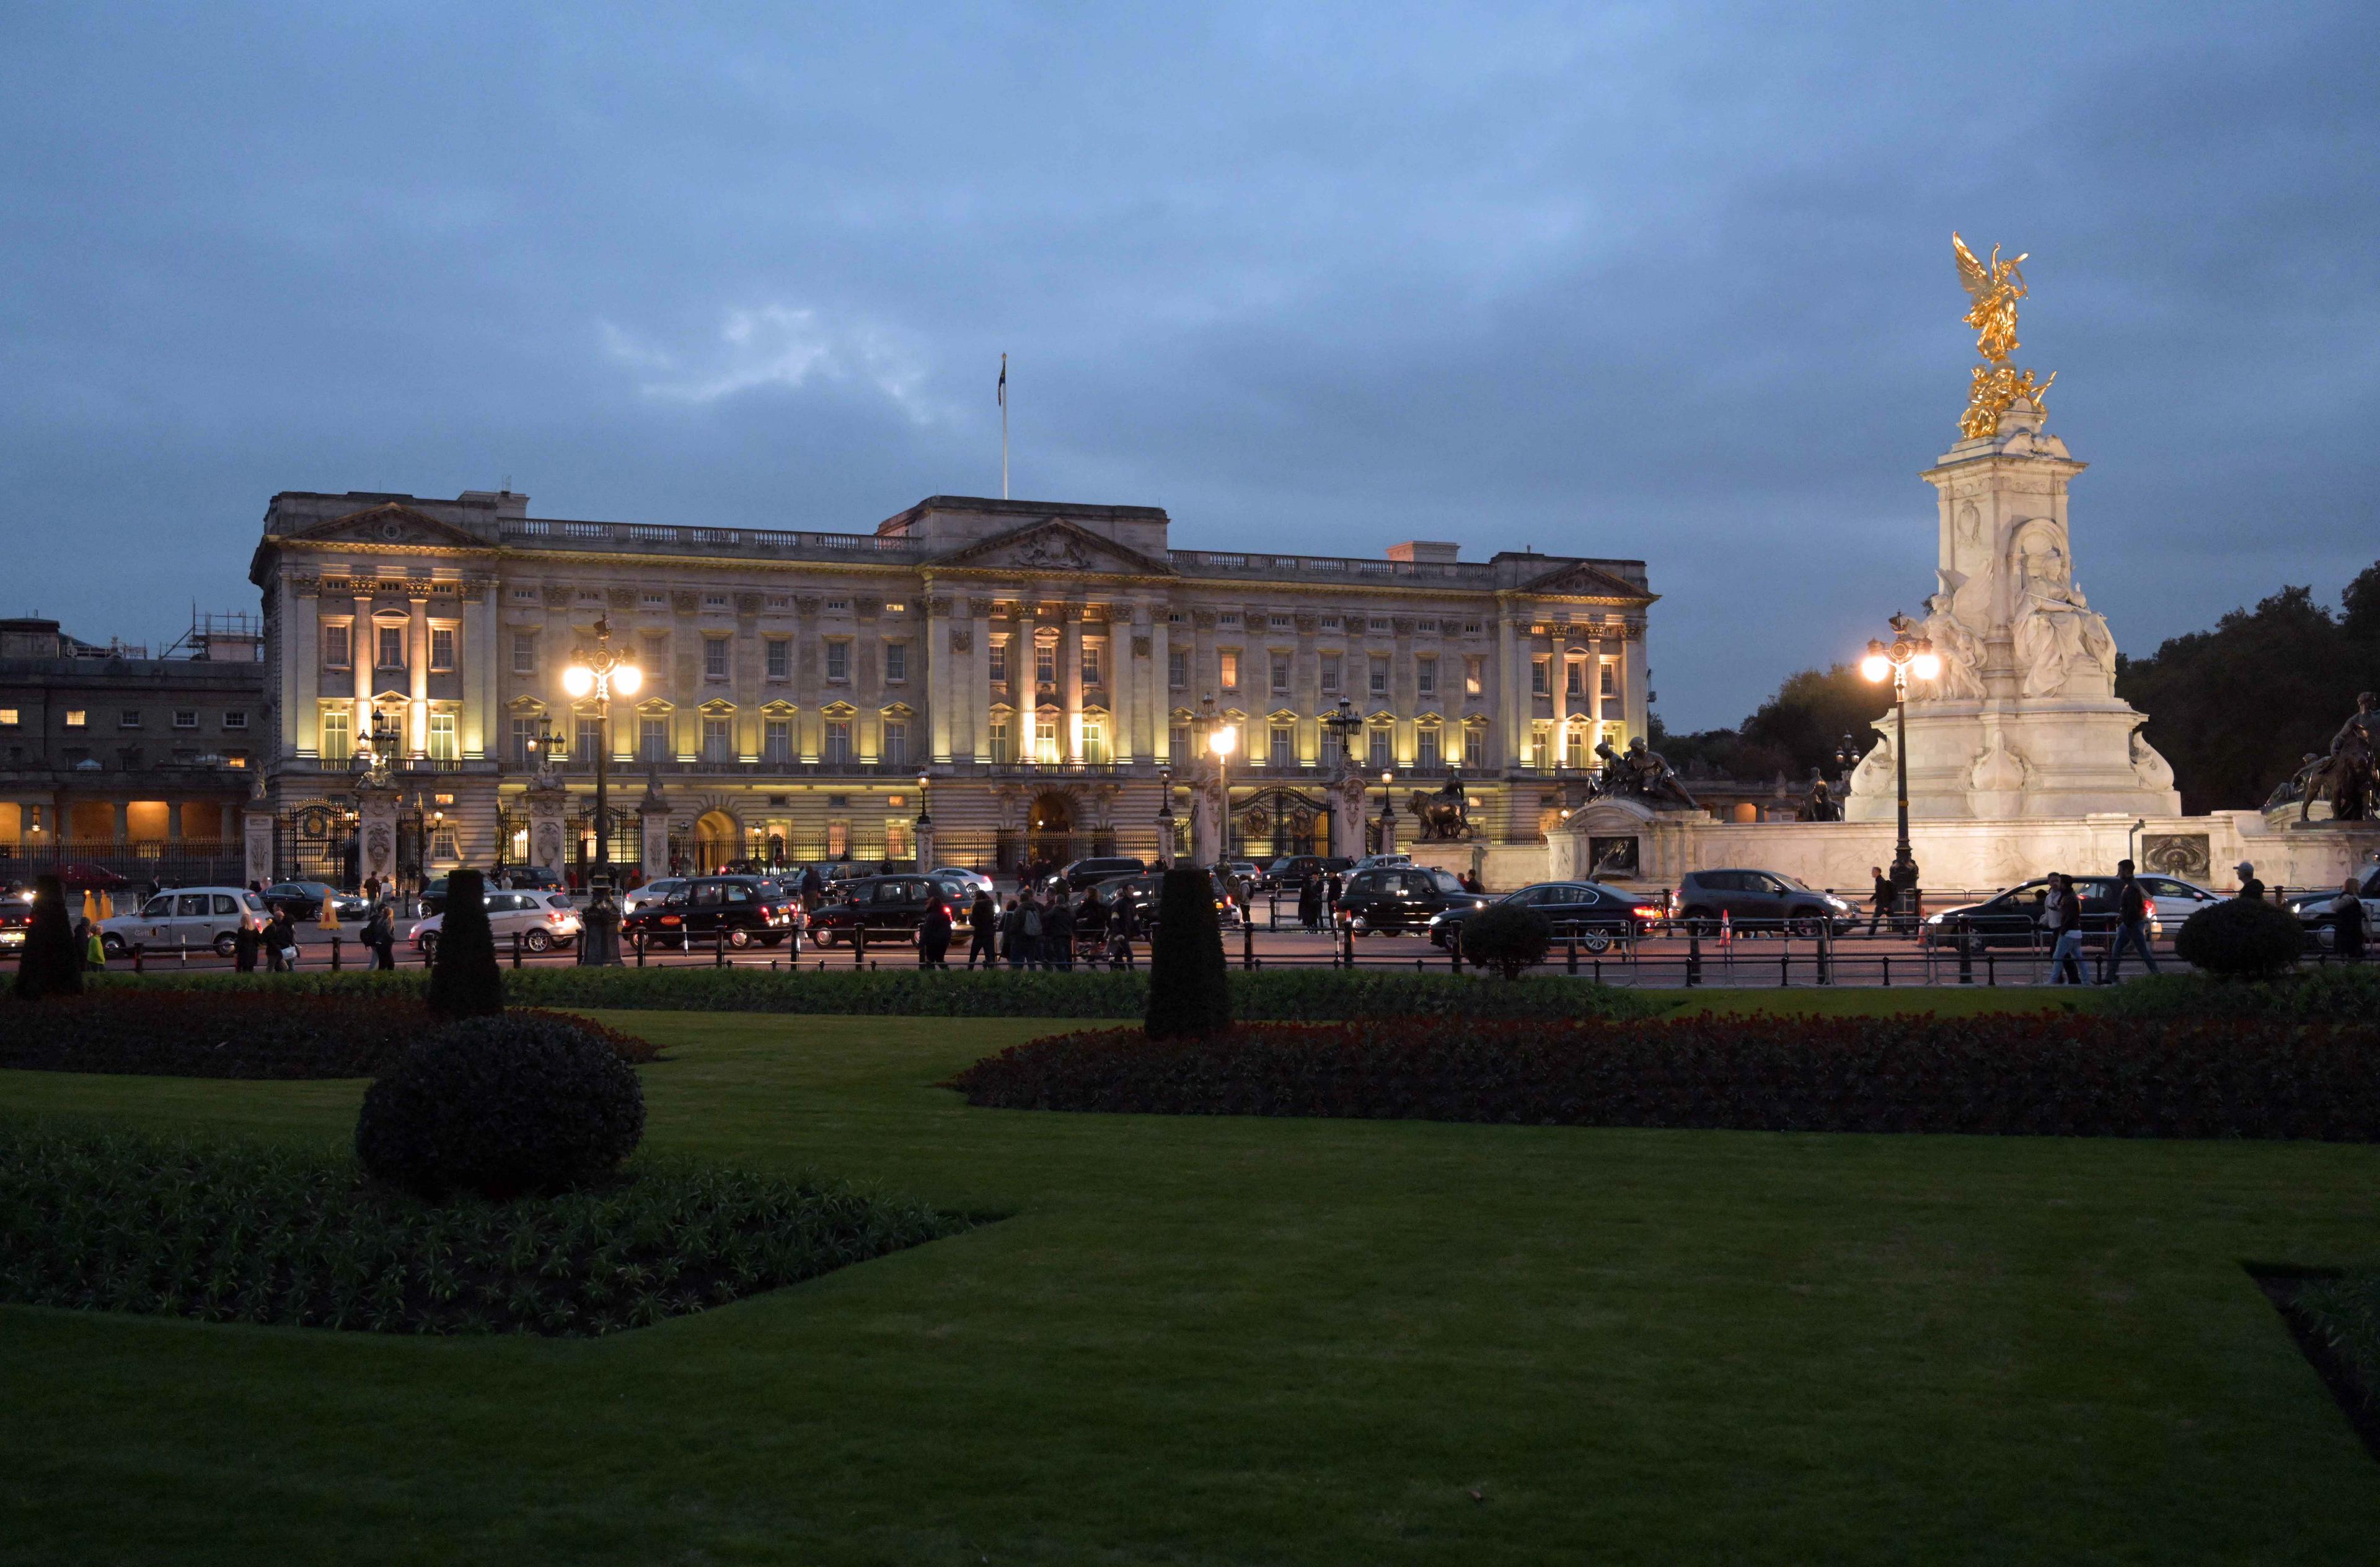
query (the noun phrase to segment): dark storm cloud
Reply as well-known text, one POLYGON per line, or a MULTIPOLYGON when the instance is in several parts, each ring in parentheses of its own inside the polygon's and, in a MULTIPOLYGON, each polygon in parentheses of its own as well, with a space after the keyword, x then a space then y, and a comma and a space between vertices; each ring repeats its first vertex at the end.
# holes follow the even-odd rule
POLYGON ((545 515, 861 528, 923 494, 997 486, 996 358, 1014 354, 1019 493, 1167 505, 1182 542, 1372 554, 1397 538, 1645 556, 1658 586, 1657 685, 1673 723, 1731 723, 1792 667, 1840 656, 1931 587, 1932 494, 1914 476, 1953 440, 1969 357, 1947 233, 2034 252, 2021 362, 2059 371, 2052 423, 2094 467, 2075 487, 2079 575, 2135 650, 2290 578, 2332 588, 2377 553, 2370 504, 2375 385, 2374 27, 2364 7, 1505 9, 907 7, 897 29, 771 6, 604 19, 587 9, 18 7, 1 26, 0 473, 10 538, 4 610, 62 613, 84 635, 168 631, 184 606, 245 603, 244 566, 264 499, 277 488, 456 490, 511 480, 545 515))

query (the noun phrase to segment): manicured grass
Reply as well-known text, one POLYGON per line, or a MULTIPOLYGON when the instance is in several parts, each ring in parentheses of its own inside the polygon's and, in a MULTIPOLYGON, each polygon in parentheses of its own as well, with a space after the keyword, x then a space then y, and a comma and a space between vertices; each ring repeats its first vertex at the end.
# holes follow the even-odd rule
POLYGON ((1740 1014, 1765 1013, 1779 1015, 1844 1016, 1931 1013, 1947 1017, 1995 1014, 2102 1010, 2110 992, 2085 987, 1803 987, 1759 989, 1699 989, 1644 992, 1654 997, 1674 1000, 1676 1012, 1740 1014))
MULTIPOLYGON (((409 1340, 0 1307, 0 1561, 1111 1562, 2370 1561, 2380 1529, 2380 1476, 2240 1262, 2353 1266, 2380 1261, 2380 1148, 2355 1146, 1605 1131, 1432 1124, 1052 1115, 971 1110, 929 1085, 987 1051, 1047 1030, 1029 1022, 613 1014, 666 1048, 644 1073, 655 1149, 873 1180, 890 1193, 1012 1219, 724 1308, 603 1341, 409 1340)), ((360 1084, 196 1081, 0 1073, 0 1107, 336 1145, 346 1139, 360 1084)))

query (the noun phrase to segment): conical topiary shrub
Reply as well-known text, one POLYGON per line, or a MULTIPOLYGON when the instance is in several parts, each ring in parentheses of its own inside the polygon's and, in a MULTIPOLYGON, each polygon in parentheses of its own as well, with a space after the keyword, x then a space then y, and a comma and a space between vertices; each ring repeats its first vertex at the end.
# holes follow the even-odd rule
POLYGON ((450 873, 446 902, 436 945, 434 967, 426 1000, 432 1013, 452 1018, 500 1014, 504 1009, 504 989, 486 909, 484 878, 478 869, 461 869, 450 873))
POLYGON ((78 946, 67 909, 62 883, 55 874, 37 877, 31 920, 14 984, 14 992, 18 999, 30 1001, 54 994, 74 994, 82 991, 82 954, 78 946))
POLYGON ((1226 969, 1210 873, 1203 868, 1174 868, 1164 874, 1151 953, 1146 1033, 1151 1039, 1199 1038, 1223 1031, 1231 1023, 1226 969))

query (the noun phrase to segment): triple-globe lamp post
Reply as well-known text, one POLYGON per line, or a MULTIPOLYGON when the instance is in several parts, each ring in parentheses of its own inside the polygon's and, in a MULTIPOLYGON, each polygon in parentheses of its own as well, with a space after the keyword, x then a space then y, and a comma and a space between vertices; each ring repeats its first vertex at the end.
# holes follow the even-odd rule
POLYGON ((609 884, 611 878, 610 821, 608 808, 608 759, 611 747, 609 703, 613 692, 630 698, 641 688, 641 672, 630 657, 611 648, 607 615, 595 621, 596 645, 591 649, 577 647, 563 676, 565 688, 574 699, 594 695, 597 706, 598 733, 595 759, 595 822, 597 844, 595 865, 589 882, 609 884))
POLYGON ((1896 853, 1889 875, 1894 890, 1904 904, 1918 882, 1919 872, 1911 845, 1905 707, 1910 678, 1931 681, 1940 674, 1940 662, 1928 638, 1912 634, 1913 625, 1905 614, 1896 613, 1888 622, 1896 634, 1891 644, 1871 638, 1860 666, 1862 674, 1872 682, 1892 681, 1894 697, 1898 827, 1896 853))

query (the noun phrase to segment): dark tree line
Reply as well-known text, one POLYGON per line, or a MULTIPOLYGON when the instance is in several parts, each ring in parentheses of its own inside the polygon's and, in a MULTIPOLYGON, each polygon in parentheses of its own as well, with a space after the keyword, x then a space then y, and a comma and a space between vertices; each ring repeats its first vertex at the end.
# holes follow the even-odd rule
POLYGON ((2253 606, 2226 613, 2214 629, 2171 638, 2143 659, 2118 658, 2117 693, 2150 717, 2143 733, 2173 766, 2185 812, 2257 807, 2297 770, 2304 754, 2325 752, 2362 691, 2380 688, 2380 562, 2348 585, 2337 613, 2316 600, 2309 587, 2287 586, 2253 606))
POLYGON ((1788 676, 1775 694, 1734 729, 1715 729, 1686 735, 1667 734, 1656 713, 1649 718, 1650 742, 1675 767, 1699 766, 1741 780, 1764 780, 1781 772, 1797 784, 1816 766, 1831 777, 1836 774, 1835 751, 1847 733, 1862 753, 1871 745, 1874 722, 1890 710, 1890 687, 1867 681, 1853 665, 1838 664, 1825 671, 1805 670, 1788 676))

